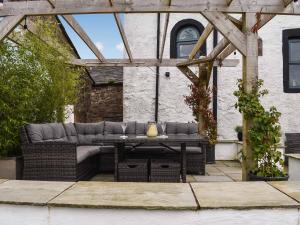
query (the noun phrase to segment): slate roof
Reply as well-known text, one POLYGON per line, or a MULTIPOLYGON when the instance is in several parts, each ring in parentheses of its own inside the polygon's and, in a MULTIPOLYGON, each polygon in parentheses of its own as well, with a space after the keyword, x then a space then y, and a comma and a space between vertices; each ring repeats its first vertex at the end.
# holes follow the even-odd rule
POLYGON ((95 68, 88 69, 91 79, 94 81, 95 85, 107 84, 111 83, 118 84, 123 83, 123 67, 93 67, 95 68))

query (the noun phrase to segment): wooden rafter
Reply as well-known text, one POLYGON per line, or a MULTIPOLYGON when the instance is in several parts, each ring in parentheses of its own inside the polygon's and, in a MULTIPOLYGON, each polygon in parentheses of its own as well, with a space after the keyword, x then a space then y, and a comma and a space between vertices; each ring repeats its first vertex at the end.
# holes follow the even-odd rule
POLYGON ((15 28, 24 17, 24 15, 19 15, 17 16, 8 16, 3 18, 0 22, 0 41, 1 41, 15 28))
POLYGON ((47 0, 52 7, 55 8, 55 0, 47 0))
POLYGON ((286 6, 290 5, 291 2, 292 4, 293 0, 282 0, 284 4, 284 7, 288 7, 286 6))
POLYGON ((192 83, 196 84, 194 83, 197 83, 198 79, 197 75, 187 66, 179 66, 177 67, 192 83))
POLYGON ((161 44, 162 43, 159 56, 160 61, 162 61, 164 51, 166 39, 168 27, 170 15, 169 13, 166 13, 165 18, 164 28, 162 40, 161 44))
MULTIPOLYGON (((114 17, 119 31, 124 45, 129 59, 131 62, 133 59, 132 55, 129 45, 129 43, 126 36, 125 31, 122 24, 121 19, 117 13, 114 13, 114 17)), ((113 6, 113 1, 111 0, 109 0, 110 5, 113 6)))
POLYGON ((105 59, 103 55, 102 55, 100 51, 87 34, 75 19, 72 15, 63 15, 63 17, 65 20, 73 29, 86 44, 90 49, 96 56, 100 61, 105 61, 105 59))
MULTIPOLYGON (((163 59, 160 63, 160 59, 135 59, 131 62, 127 59, 108 59, 107 58, 105 62, 99 62, 99 60, 95 59, 74 59, 71 63, 75 65, 90 67, 100 67, 98 66, 106 67, 113 66, 118 67, 116 66, 127 67, 154 67, 158 66, 163 67, 174 67, 179 66, 177 65, 185 60, 179 59, 163 59)), ((221 66, 228 67, 234 67, 238 65, 240 60, 234 59, 223 60, 223 65, 221 66)), ((220 65, 220 61, 216 60, 214 63, 214 66, 218 66, 220 65)), ((193 66, 199 66, 197 65, 190 65, 193 66)))
POLYGON ((229 6, 227 0, 207 0, 203 1, 195 0, 184 1, 180 0, 174 0, 172 6, 168 7, 165 1, 150 0, 144 1, 119 1, 112 6, 110 6, 107 0, 87 0, 83 1, 73 0, 56 0, 54 9, 47 1, 39 0, 41 1, 24 1, 17 2, 5 2, 3 9, 0 12, 0 16, 17 15, 23 14, 28 15, 50 15, 73 14, 109 13, 152 13, 156 12, 167 13, 165 12, 184 13, 212 12, 235 13, 253 13, 260 12, 263 14, 275 14, 300 15, 300 7, 295 7, 291 4, 285 6, 281 0, 268 0, 266 4, 266 0, 249 1, 245 0, 235 1, 229 6))
MULTIPOLYGON (((235 51, 237 49, 231 44, 229 44, 226 48, 218 57, 218 58, 222 63, 222 60, 226 59, 226 57, 227 57, 235 51)), ((262 15, 261 21, 258 28, 260 29, 261 28, 264 26, 271 20, 276 16, 274 15, 269 14, 267 15, 262 15)))
MULTIPOLYGON (((162 41, 159 57, 160 61, 162 61, 165 45, 167 33, 169 21, 170 15, 170 13, 166 13, 165 18, 164 28, 163 33, 162 41)), ((171 5, 171 0, 168 0, 168 7, 172 6, 171 5)))
POLYGON ((246 38, 245 34, 232 23, 224 13, 218 12, 210 13, 212 12, 202 12, 202 15, 210 21, 237 49, 244 55, 246 54, 246 38))
POLYGON ((189 56, 189 58, 190 60, 195 58, 196 55, 201 48, 212 31, 213 31, 214 27, 211 23, 208 23, 208 24, 201 35, 199 39, 195 45, 189 56))
POLYGON ((234 0, 226 0, 227 6, 230 6, 233 1, 234 0))

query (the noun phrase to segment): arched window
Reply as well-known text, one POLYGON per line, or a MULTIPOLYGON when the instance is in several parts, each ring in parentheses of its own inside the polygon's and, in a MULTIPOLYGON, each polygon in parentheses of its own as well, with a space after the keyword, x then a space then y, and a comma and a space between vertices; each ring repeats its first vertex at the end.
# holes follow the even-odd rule
MULTIPOLYGON (((171 35, 170 57, 173 58, 187 58, 197 42, 204 29, 204 28, 200 22, 190 19, 186 19, 188 20, 184 20, 177 23, 172 30, 171 35)), ((206 55, 206 45, 205 43, 199 52, 198 51, 197 58, 201 55, 206 55)))

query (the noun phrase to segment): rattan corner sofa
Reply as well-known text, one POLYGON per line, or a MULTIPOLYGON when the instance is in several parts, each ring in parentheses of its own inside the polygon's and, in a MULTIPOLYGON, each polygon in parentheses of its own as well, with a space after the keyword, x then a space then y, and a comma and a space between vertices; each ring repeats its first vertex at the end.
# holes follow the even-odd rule
MULTIPOLYGON (((70 123, 66 124, 58 123, 34 124, 29 124, 21 128, 20 136, 24 162, 23 179, 28 180, 44 180, 69 181, 88 180, 99 171, 104 172, 113 172, 114 168, 114 145, 95 145, 93 140, 102 138, 104 135, 115 134, 123 134, 121 124, 122 123, 116 122, 103 121, 98 123, 70 123)), ((140 157, 153 158, 168 157, 172 158, 175 153, 165 146, 141 145, 143 146, 128 146, 133 158, 140 157)), ((187 143, 187 172, 195 174, 203 174, 205 170, 205 156, 200 145, 192 146, 187 143)), ((193 123, 184 123, 168 122, 166 128, 166 134, 179 134, 192 135, 197 134, 197 124, 193 123)), ((126 134, 131 135, 146 135, 147 123, 129 122, 126 130, 126 134)), ((178 150, 177 146, 171 146, 171 150, 178 150)), ((161 128, 159 127, 158 131, 161 132, 161 128)))

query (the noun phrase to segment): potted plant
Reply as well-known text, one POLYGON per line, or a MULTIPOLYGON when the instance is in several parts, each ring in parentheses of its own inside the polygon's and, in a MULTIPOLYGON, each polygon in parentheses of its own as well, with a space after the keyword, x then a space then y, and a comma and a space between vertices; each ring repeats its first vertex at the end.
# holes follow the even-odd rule
POLYGON ((281 129, 279 121, 281 114, 274 106, 267 110, 263 107, 259 98, 269 93, 267 90, 260 90, 263 84, 263 80, 258 80, 255 87, 250 93, 245 92, 243 86, 243 80, 238 80, 238 90, 233 93, 238 99, 238 100, 235 106, 243 114, 245 118, 252 121, 252 125, 248 131, 247 138, 252 147, 253 153, 253 159, 254 165, 253 165, 249 175, 249 180, 254 181, 269 181, 288 180, 287 174, 283 171, 284 163, 281 152, 278 151, 278 147, 280 143, 281 133, 281 129))
POLYGON ((206 163, 215 163, 215 145, 217 141, 217 122, 214 117, 213 113, 210 106, 212 100, 211 96, 212 94, 212 90, 210 87, 206 88, 206 84, 200 86, 198 82, 192 83, 189 87, 191 92, 189 96, 185 96, 185 103, 191 108, 196 121, 198 122, 202 120, 203 124, 198 123, 203 127, 199 128, 199 133, 202 131, 204 135, 208 136, 209 144, 207 147, 206 156, 206 163))
POLYGON ((237 137, 239 141, 243 141, 243 135, 242 128, 243 130, 242 126, 236 126, 235 129, 236 134, 237 132, 237 137))

